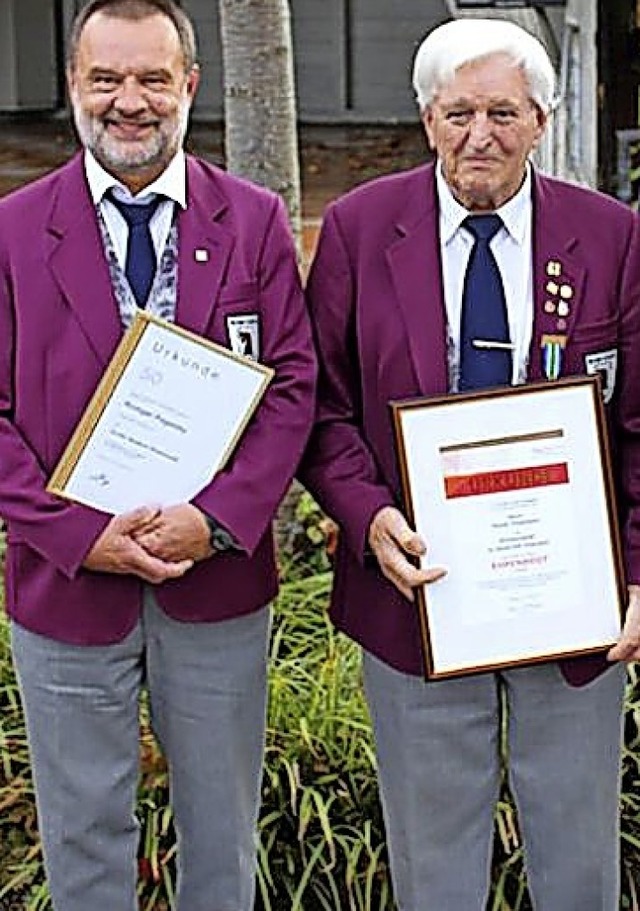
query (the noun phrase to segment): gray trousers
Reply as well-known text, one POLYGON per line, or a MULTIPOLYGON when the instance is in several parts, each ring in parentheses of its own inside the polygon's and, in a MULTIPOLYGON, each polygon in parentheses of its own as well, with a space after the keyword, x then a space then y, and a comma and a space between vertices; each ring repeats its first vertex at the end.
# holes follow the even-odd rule
POLYGON ((268 609, 238 619, 212 624, 175 623, 158 608, 149 589, 141 622, 123 642, 105 647, 74 647, 36 635, 15 624, 12 630, 13 653, 25 712, 47 876, 55 911, 132 911, 138 907, 136 896, 138 828, 134 812, 139 769, 139 697, 143 684, 148 688, 153 726, 169 764, 172 803, 178 840, 179 866, 177 908, 181 911, 253 911, 255 885, 256 826, 264 741, 266 689, 266 657, 270 615, 268 609))
POLYGON ((488 898, 494 809, 499 787, 500 688, 505 690, 508 719, 509 774, 523 834, 530 891, 536 911, 619 911, 619 794, 624 668, 618 665, 584 688, 570 688, 554 663, 426 684, 419 678, 403 675, 366 653, 364 665, 366 690, 376 735, 380 785, 398 911, 483 911, 488 898))

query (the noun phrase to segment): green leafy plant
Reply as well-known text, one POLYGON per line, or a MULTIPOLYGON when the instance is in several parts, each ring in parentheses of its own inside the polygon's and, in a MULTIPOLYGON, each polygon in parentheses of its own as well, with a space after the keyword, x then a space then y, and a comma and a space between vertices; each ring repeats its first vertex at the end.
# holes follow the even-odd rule
MULTIPOLYGON (((394 906, 376 780, 376 769, 371 730, 361 686, 359 648, 335 631, 325 613, 331 581, 330 572, 303 573, 298 565, 286 580, 275 608, 271 651, 266 761, 259 828, 257 911, 392 911, 394 906)), ((47 911, 50 907, 41 863, 25 731, 10 659, 6 621, 0 619, 0 911, 47 911)), ((141 911, 167 911, 173 904, 175 878, 175 845, 165 766, 150 729, 145 703, 141 707, 141 771, 139 813, 141 823, 139 896, 141 911)), ((640 911, 640 692, 637 670, 631 669, 626 712, 622 802, 624 911, 640 911)), ((530 911, 517 818, 505 781, 496 814, 496 838, 490 911, 530 911)), ((303 524, 318 525, 319 516, 313 509, 303 513, 303 524)))

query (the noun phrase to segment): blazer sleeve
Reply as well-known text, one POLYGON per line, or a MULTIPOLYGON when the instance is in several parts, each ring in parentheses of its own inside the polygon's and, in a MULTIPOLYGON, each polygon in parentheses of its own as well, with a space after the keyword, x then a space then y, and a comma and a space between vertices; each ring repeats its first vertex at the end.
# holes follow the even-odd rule
POLYGON ((359 363, 358 329, 356 311, 356 283, 352 261, 335 206, 330 206, 325 216, 307 286, 307 299, 312 319, 319 359, 319 380, 317 414, 314 429, 301 466, 300 478, 328 515, 338 523, 353 554, 363 563, 367 552, 369 526, 374 516, 382 507, 395 504, 395 498, 383 479, 364 432, 362 378, 359 363))
POLYGON ((623 547, 628 583, 640 584, 640 218, 634 214, 632 228, 622 259, 622 271, 619 281, 619 370, 618 389, 614 404, 613 442, 619 465, 619 483, 623 520, 623 547))
MULTIPOLYGON (((17 410, 15 372, 16 348, 18 344, 17 319, 9 259, 6 248, 0 238, 0 515, 8 524, 12 536, 25 542, 69 578, 74 577, 96 539, 110 520, 108 515, 80 505, 68 503, 46 492, 47 477, 35 452, 30 445, 16 419, 17 410)), ((21 331, 28 331, 28 327, 22 326, 21 331)))
POLYGON ((274 369, 275 375, 257 409, 228 465, 192 502, 227 529, 241 548, 251 555, 267 530, 297 468, 313 422, 317 365, 310 324, 302 291, 295 252, 282 199, 274 196, 264 225, 258 266, 261 325, 262 362, 274 369))

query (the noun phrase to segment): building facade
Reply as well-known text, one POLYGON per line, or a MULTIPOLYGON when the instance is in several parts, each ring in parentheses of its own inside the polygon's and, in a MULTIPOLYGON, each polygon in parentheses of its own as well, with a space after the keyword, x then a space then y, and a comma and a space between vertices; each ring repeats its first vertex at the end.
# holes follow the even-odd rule
MULTIPOLYGON (((511 17, 539 37, 546 45, 558 70, 563 101, 549 143, 541 152, 541 163, 549 170, 592 184, 596 182, 597 82, 595 56, 597 0, 566 0, 545 5, 542 1, 527 8, 502 7, 502 0, 487 4, 449 0, 290 0, 295 59, 299 120, 303 123, 398 123, 415 121, 416 111, 411 85, 411 59, 422 36, 435 26, 455 16, 494 15, 511 17)), ((64 62, 66 37, 72 17, 85 0, 0 0, 0 112, 56 111, 65 109, 64 62)), ((183 0, 183 5, 194 18, 198 35, 203 78, 194 113, 194 117, 222 120, 223 105, 220 36, 217 0, 183 0)))
MULTIPOLYGON (((410 83, 411 56, 421 37, 438 24, 454 16, 456 4, 447 0, 290 0, 300 118, 304 122, 383 122, 408 121, 416 116, 410 83)), ((63 77, 65 41, 71 19, 84 0, 0 0, 0 89, 0 110, 55 110, 65 105, 63 77)), ((204 80, 197 101, 197 115, 221 119, 223 114, 221 56, 217 0, 184 0, 183 5, 192 14, 197 29, 204 80)), ((531 10, 508 14, 525 20, 528 27, 552 45, 553 55, 558 56, 559 38, 553 36, 559 15, 553 11, 548 14, 531 10)))

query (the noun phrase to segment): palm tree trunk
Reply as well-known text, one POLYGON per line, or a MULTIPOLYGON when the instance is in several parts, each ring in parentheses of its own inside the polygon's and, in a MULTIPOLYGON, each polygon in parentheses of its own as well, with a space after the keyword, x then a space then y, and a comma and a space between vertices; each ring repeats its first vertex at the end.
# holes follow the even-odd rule
POLYGON ((300 186, 296 116, 296 104, 289 2, 285 0, 220 0, 221 35, 223 56, 226 160, 229 171, 248 178, 281 194, 288 207, 293 233, 300 248, 300 186))
MULTIPOLYGON (((223 57, 226 165, 230 172, 247 178, 280 194, 286 203, 300 263, 302 258, 300 183, 297 133, 296 102, 289 0, 219 0, 221 41, 223 57)), ((295 481, 280 506, 275 525, 278 542, 283 548, 289 536, 287 531, 294 526, 296 507, 303 488, 295 481)))

